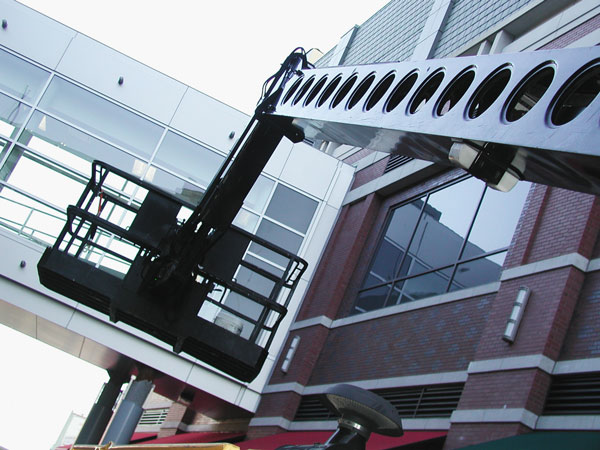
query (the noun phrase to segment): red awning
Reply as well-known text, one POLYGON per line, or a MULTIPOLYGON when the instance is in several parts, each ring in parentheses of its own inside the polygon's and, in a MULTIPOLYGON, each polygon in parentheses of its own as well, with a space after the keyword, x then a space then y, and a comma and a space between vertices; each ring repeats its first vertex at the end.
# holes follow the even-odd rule
POLYGON ((189 433, 183 433, 161 438, 152 439, 142 442, 145 444, 180 443, 200 443, 223 442, 231 442, 244 436, 244 433, 229 433, 207 432, 193 432, 189 433))
MULTIPOLYGON (((313 432, 288 432, 241 442, 235 444, 242 450, 258 449, 263 450, 274 450, 279 447, 285 445, 307 445, 317 443, 324 443, 331 435, 334 431, 315 431, 313 432)), ((384 436, 373 433, 367 443, 366 450, 385 450, 417 442, 420 442, 445 436, 447 431, 406 431, 402 437, 392 437, 384 436)))
POLYGON ((157 436, 157 432, 134 432, 130 440, 130 443, 137 443, 144 442, 151 439, 156 437, 157 436))

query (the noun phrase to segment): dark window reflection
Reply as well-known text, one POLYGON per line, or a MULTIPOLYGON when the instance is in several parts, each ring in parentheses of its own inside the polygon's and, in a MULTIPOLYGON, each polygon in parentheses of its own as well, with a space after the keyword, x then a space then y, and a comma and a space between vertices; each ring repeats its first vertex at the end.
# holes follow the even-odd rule
POLYGON ((465 248, 463 259, 472 257, 482 253, 490 252, 509 245, 520 216, 521 208, 513 205, 523 205, 529 191, 529 183, 520 182, 510 191, 506 193, 491 189, 487 189, 469 237, 469 243, 465 248))
POLYGON ((452 285, 450 289, 452 291, 477 286, 499 280, 506 252, 505 251, 488 257, 476 259, 476 260, 458 265, 454 277, 452 285))
POLYGON ((423 200, 420 199, 394 210, 385 235, 390 241, 395 243, 400 248, 405 250, 409 243, 410 238, 423 206, 423 200))
MULTIPOLYGON (((292 253, 297 254, 303 239, 300 235, 294 233, 270 221, 263 219, 258 228, 256 235, 292 253)), ((288 259, 281 255, 254 242, 250 246, 250 251, 255 254, 263 257, 274 263, 284 267, 287 266, 288 259)))
POLYGON ((405 302, 413 301, 451 291, 469 288, 499 280, 505 256, 531 184, 522 181, 509 194, 487 189, 484 183, 474 178, 469 178, 428 194, 417 200, 393 210, 358 296, 353 312, 357 313, 405 302))
POLYGON ((318 203, 315 201, 281 184, 279 184, 276 188, 265 214, 270 217, 302 233, 306 233, 316 210, 318 203))
MULTIPOLYGON (((464 181, 434 193, 430 195, 410 247, 409 254, 414 255, 421 261, 427 269, 446 265, 454 262, 458 257, 461 246, 467 234, 483 191, 484 183, 474 178, 470 178, 464 181)), ((409 274, 415 274, 419 273, 416 265, 409 274)))
POLYGON ((425 298, 446 292, 448 282, 448 278, 444 276, 441 272, 434 272, 409 279, 404 283, 403 294, 401 302, 412 301, 425 298))
POLYGON ((364 291, 360 293, 356 303, 355 309, 359 312, 364 312, 379 309, 385 306, 385 302, 389 290, 389 286, 384 286, 382 287, 376 288, 364 291))

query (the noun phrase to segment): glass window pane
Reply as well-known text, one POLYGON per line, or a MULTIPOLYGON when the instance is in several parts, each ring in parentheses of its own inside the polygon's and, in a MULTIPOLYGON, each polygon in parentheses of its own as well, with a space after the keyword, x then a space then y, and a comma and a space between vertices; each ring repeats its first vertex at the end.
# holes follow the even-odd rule
POLYGON ((82 180, 76 179, 54 165, 31 153, 15 147, 11 153, 0 174, 2 180, 17 188, 64 210, 70 205, 75 204, 83 191, 85 185, 82 180))
POLYGON ((145 177, 145 181, 149 182, 165 191, 174 195, 183 201, 188 203, 192 206, 196 206, 200 201, 204 193, 203 189, 158 168, 151 166, 145 177))
MULTIPOLYGON (((231 308, 241 315, 245 316, 254 321, 258 320, 263 312, 264 307, 254 301, 235 292, 230 292, 225 301, 224 304, 231 308)), ((225 314, 227 318, 241 328, 240 336, 248 340, 254 330, 255 326, 252 322, 245 320, 240 317, 232 315, 223 311, 219 315, 225 314)))
POLYGON ((391 241, 386 238, 384 238, 376 255, 371 269, 371 273, 377 276, 380 280, 387 281, 393 279, 397 271, 397 267, 401 260, 404 252, 391 241))
POLYGON ((66 220, 66 215, 58 212, 41 203, 31 199, 11 189, 7 186, 0 185, 0 225, 20 235, 36 241, 48 244, 54 244, 57 237, 63 227, 66 220))
MULTIPOLYGON (((388 281, 398 276, 406 274, 406 271, 399 275, 399 266, 413 230, 418 219, 423 203, 424 202, 420 199, 394 210, 386 229, 384 237, 374 257, 370 271, 370 276, 368 276, 363 284, 363 289, 384 281, 388 281)), ((410 255, 407 259, 411 260, 410 255)))
POLYGON ((163 128, 111 102, 55 76, 40 102, 40 107, 96 135, 106 139, 127 149, 148 157, 152 154, 163 132, 163 128))
POLYGON ((23 103, 15 100, 5 95, 0 94, 0 134, 12 138, 14 138, 19 129, 23 124, 26 117, 30 110, 30 108, 23 103))
POLYGON ((506 252, 503 252, 484 258, 477 259, 463 264, 458 265, 450 290, 452 291, 481 285, 500 280, 501 271, 506 252))
POLYGON ((314 200, 307 197, 281 184, 278 184, 266 210, 266 215, 294 229, 303 233, 307 231, 317 207, 318 203, 314 200))
POLYGON ((530 188, 530 182, 519 182, 510 192, 501 192, 488 188, 486 191, 462 257, 467 258, 509 246, 530 188))
POLYGON ((247 262, 265 270, 270 273, 278 277, 283 277, 284 271, 273 266, 267 262, 250 255, 246 254, 243 259, 247 262))
POLYGON ((275 285, 275 282, 245 267, 240 267, 235 277, 236 282, 266 297, 269 297, 272 290, 275 285))
POLYGON ((448 276, 440 271, 430 273, 406 280, 403 287, 402 293, 403 293, 401 301, 402 302, 412 301, 425 298, 443 293, 445 293, 448 285, 448 276))
POLYGON ((49 76, 48 72, 4 51, 0 50, 0 67, 3 67, 0 71, 0 89, 28 102, 35 101, 49 76))
MULTIPOLYGON (((274 244, 295 254, 297 253, 302 243, 302 237, 288 230, 265 219, 263 219, 258 228, 256 235, 274 244)), ((286 266, 288 262, 286 258, 270 250, 253 242, 250 247, 250 251, 271 261, 282 266, 286 266)))
POLYGON ((141 173, 136 173, 136 158, 110 145, 42 113, 35 111, 18 141, 68 167, 81 172, 87 175, 91 175, 91 161, 99 160, 141 177, 141 173))
MULTIPOLYGON (((428 269, 447 265, 457 261, 459 251, 466 236, 482 194, 485 184, 476 178, 470 178, 441 190, 430 195, 409 250, 410 255, 415 257, 428 269)), ((411 269, 410 274, 418 273, 411 269)))
POLYGON ((253 233, 260 217, 244 209, 240 209, 233 221, 233 224, 251 233, 253 233))
POLYGON ((401 301, 402 297, 402 291, 405 281, 403 280, 404 281, 400 281, 393 284, 391 292, 389 296, 385 305, 383 306, 390 306, 398 304, 401 301))
POLYGON ((207 187, 210 183, 220 167, 225 158, 222 156, 202 146, 171 132, 168 132, 161 144, 155 158, 156 162, 163 166, 189 178, 193 181, 207 187))
POLYGON ((260 213, 262 212, 272 190, 274 182, 266 177, 261 175, 248 194, 243 205, 255 211, 260 213))
POLYGON ((390 288, 389 284, 381 287, 363 291, 359 294, 354 309, 353 313, 360 313, 382 308, 385 306, 385 301, 390 288))
POLYGON ((421 210, 423 206, 423 201, 421 198, 410 203, 395 209, 386 230, 385 237, 393 243, 399 248, 403 250, 407 248, 409 241, 418 219, 421 210))

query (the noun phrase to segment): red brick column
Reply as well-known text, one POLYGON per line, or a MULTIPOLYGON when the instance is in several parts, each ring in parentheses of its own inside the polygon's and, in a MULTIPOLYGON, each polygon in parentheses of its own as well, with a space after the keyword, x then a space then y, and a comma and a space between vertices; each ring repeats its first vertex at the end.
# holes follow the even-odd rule
MULTIPOLYGON (((335 318, 343 298, 345 290, 353 274, 360 255, 360 251, 371 230, 373 222, 379 211, 380 201, 376 194, 371 194, 361 201, 343 208, 319 267, 303 302, 297 321, 316 317, 335 318)), ((296 383, 301 386, 308 385, 313 371, 330 330, 319 324, 291 331, 280 358, 275 365, 269 384, 296 383), (286 374, 281 371, 282 358, 285 358, 291 339, 298 334, 301 339, 293 359, 286 374)), ((259 407, 254 417, 256 424, 262 418, 276 418, 292 421, 302 396, 295 392, 287 391, 263 394, 259 407)), ((284 429, 278 426, 256 426, 251 423, 248 433, 248 438, 265 436, 284 429)))

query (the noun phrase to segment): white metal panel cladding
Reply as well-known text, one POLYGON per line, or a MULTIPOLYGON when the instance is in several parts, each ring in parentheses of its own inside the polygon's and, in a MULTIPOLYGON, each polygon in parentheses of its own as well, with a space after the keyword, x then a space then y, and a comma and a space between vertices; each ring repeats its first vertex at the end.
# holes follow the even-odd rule
POLYGON ((338 142, 448 164, 448 152, 454 139, 498 144, 499 148, 518 150, 526 160, 525 179, 598 194, 600 190, 599 141, 600 99, 598 95, 573 119, 561 125, 552 124, 551 115, 556 101, 573 79, 586 68, 600 64, 600 47, 568 49, 408 62, 325 68, 303 71, 301 83, 294 85, 297 78, 291 80, 273 114, 295 118, 294 124, 303 129, 308 139, 338 142), (551 67, 553 71, 552 81, 537 103, 524 115, 517 120, 507 121, 506 110, 516 92, 543 67, 551 67), (509 70, 510 77, 486 110, 473 118, 469 118, 469 108, 487 80, 502 69, 509 70), (474 71, 473 80, 450 110, 441 115, 441 98, 454 80, 466 70, 474 71), (414 99, 435 73, 443 73, 443 79, 425 104, 416 105, 414 99), (412 73, 416 80, 398 104, 394 106, 394 91, 412 73), (385 76, 394 73, 394 80, 374 105, 371 97, 385 76), (316 94, 302 87, 312 78, 314 87, 323 76, 329 77, 322 90, 316 94), (375 73, 375 79, 366 90, 362 81, 375 73), (356 80, 343 96, 345 82, 355 76, 356 80), (329 84, 340 75, 341 81, 329 92, 329 84), (359 101, 352 97, 360 94, 361 87, 364 91, 359 101), (325 102, 322 96, 328 91, 329 96, 325 102))
POLYGON ((171 120, 187 87, 183 84, 124 55, 82 34, 77 34, 69 46, 57 67, 57 71, 93 89, 166 124, 171 120), (124 81, 119 85, 119 77, 124 81))
POLYGON ((2 13, 2 18, 7 20, 7 28, 0 33, 0 44, 32 59, 50 68, 54 69, 59 62, 65 50, 75 35, 75 31, 34 11, 27 7, 11 0, 0 0, 0 9, 2 13))

